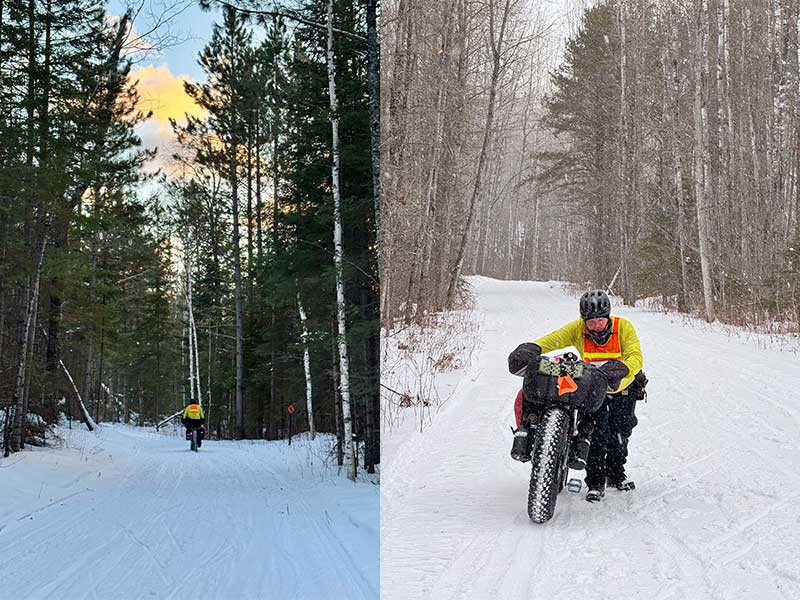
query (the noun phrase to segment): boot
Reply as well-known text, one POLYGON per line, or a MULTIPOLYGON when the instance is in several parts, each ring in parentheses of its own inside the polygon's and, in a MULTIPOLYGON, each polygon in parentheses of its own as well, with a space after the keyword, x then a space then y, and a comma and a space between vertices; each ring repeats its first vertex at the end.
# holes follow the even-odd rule
POLYGON ((585 469, 589 453, 590 445, 588 439, 576 435, 570 446, 570 453, 567 465, 570 469, 579 470, 585 469))
POLYGON ((511 456, 513 459, 524 463, 530 461, 531 457, 531 442, 532 438, 529 434, 529 430, 522 424, 518 429, 514 431, 514 438, 511 452, 511 456))
POLYGON ((586 499, 587 501, 593 503, 600 502, 605 494, 605 486, 603 484, 590 486, 588 492, 587 490, 586 499))
POLYGON ((635 484, 633 480, 627 478, 624 473, 620 476, 611 476, 607 477, 607 485, 615 488, 620 491, 631 491, 635 489, 635 484))

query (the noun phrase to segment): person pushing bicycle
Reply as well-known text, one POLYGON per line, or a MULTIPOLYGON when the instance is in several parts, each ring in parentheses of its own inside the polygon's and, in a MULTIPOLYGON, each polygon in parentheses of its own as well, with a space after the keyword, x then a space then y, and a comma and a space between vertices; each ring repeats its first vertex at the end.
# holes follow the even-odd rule
MULTIPOLYGON (((521 344, 509 357, 509 370, 516 374, 532 360, 544 353, 572 346, 580 350, 583 361, 596 364, 608 380, 608 392, 601 408, 591 415, 583 415, 577 427, 579 439, 575 445, 575 455, 569 460, 572 468, 586 467, 587 501, 596 502, 604 498, 606 483, 624 492, 635 489, 635 483, 627 478, 625 470, 629 438, 638 421, 635 415, 636 400, 644 398, 647 380, 642 372, 643 360, 639 340, 633 326, 627 319, 611 316, 611 301, 602 289, 584 293, 580 299, 580 318, 530 343, 521 344)), ((530 460, 530 443, 520 444, 516 436, 520 431, 523 394, 521 389, 515 402, 517 429, 512 457, 523 462, 530 460)))

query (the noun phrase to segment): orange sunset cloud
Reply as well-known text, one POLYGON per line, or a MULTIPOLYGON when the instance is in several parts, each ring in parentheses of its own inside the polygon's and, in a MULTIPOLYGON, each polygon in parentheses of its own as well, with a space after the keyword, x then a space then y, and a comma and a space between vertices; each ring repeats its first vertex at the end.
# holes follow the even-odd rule
POLYGON ((185 115, 200 117, 206 116, 205 110, 196 105, 184 90, 184 83, 188 78, 181 75, 174 75, 165 63, 159 66, 145 65, 135 68, 130 75, 131 81, 138 81, 137 88, 140 96, 139 109, 145 112, 152 111, 152 117, 137 129, 145 148, 159 148, 156 157, 149 165, 149 169, 160 169, 170 174, 177 166, 171 158, 172 153, 179 149, 168 119, 173 118, 180 123, 185 123, 185 115))
POLYGON ((185 114, 200 117, 205 116, 205 111, 194 103, 194 101, 184 92, 184 83, 188 79, 180 75, 174 75, 165 63, 157 67, 150 65, 139 66, 131 72, 130 77, 133 81, 138 80, 138 88, 140 95, 140 108, 145 111, 152 111, 154 120, 164 125, 168 124, 168 118, 182 119, 185 114))

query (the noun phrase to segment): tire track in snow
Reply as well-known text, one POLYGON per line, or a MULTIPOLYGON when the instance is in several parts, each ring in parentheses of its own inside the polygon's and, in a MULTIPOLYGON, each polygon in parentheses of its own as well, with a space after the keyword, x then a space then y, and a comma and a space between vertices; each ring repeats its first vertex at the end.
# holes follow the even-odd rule
MULTIPOLYGON (((325 572, 320 585, 363 587, 355 598, 378 598, 377 556, 364 556, 359 562, 345 556, 339 547, 360 542, 363 536, 350 537, 364 519, 351 517, 351 499, 358 499, 368 514, 377 517, 377 495, 370 484, 362 482, 339 487, 335 475, 325 475, 317 460, 313 465, 300 464, 301 454, 287 453, 280 444, 207 442, 199 454, 189 452, 182 440, 119 427, 104 427, 92 442, 93 454, 85 452, 84 434, 74 436, 84 447, 66 451, 63 469, 90 470, 94 461, 107 461, 112 451, 115 461, 83 504, 67 501, 71 506, 34 507, 33 520, 23 518, 20 509, 10 511, 15 524, 1 533, 15 536, 0 576, 0 592, 37 600, 58 596, 78 600, 86 598, 221 598, 302 597, 307 573, 300 573, 295 565, 302 564, 313 574, 325 572), (292 504, 292 523, 332 519, 335 530, 320 526, 297 538, 276 513, 280 503, 292 504), (22 585, 43 564, 59 564, 59 568, 37 577, 36 587, 22 585), (316 499, 311 505, 295 501, 305 495, 316 499), (326 516, 324 508, 336 505, 339 510, 326 516), (242 570, 255 564, 260 567, 248 575, 242 570), (126 573, 143 574, 134 578, 121 576, 126 573), (365 492, 374 501, 362 502, 365 492), (265 507, 264 495, 273 497, 265 507)), ((375 518, 374 546, 377 553, 377 522, 375 518)), ((83 482, 83 474, 73 480, 83 482)))

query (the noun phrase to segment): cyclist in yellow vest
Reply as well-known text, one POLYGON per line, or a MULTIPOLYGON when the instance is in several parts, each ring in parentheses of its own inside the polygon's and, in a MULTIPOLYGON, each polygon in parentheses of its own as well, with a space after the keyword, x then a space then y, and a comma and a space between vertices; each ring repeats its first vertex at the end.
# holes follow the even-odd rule
MULTIPOLYGON (((588 419, 584 416, 578 424, 578 434, 591 439, 591 445, 585 438, 574 445, 577 456, 570 458, 571 466, 580 468, 584 463, 586 467, 587 500, 594 503, 604 496, 606 483, 622 491, 635 489, 635 483, 626 477, 625 469, 628 443, 632 430, 638 422, 635 415, 636 400, 644 397, 644 387, 648 381, 641 372, 643 361, 639 341, 632 323, 621 317, 610 317, 611 303, 607 294, 601 290, 584 293, 580 300, 580 318, 538 339, 532 344, 523 344, 528 352, 538 354, 573 346, 580 350, 584 361, 595 363, 608 379, 609 392, 601 408, 588 419)), ((522 394, 521 390, 515 405, 518 427, 521 415, 522 394)), ((531 460, 529 455, 511 454, 518 460, 531 460)), ((512 370, 513 357, 513 352, 508 364, 512 370)))
POLYGON ((191 430, 195 428, 200 429, 200 434, 198 442, 198 446, 200 446, 205 435, 204 422, 205 416, 201 405, 193 403, 187 406, 183 413, 182 422, 186 429, 186 436, 188 440, 191 435, 191 430))

